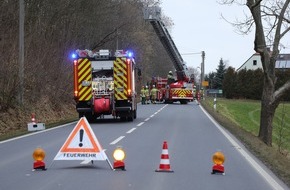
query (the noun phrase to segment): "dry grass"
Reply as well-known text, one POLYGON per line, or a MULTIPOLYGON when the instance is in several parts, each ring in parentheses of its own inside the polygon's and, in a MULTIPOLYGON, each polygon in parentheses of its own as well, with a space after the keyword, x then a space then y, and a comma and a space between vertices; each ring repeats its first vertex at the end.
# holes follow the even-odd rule
POLYGON ((72 121, 77 119, 78 117, 74 104, 70 104, 53 107, 46 103, 33 106, 27 106, 24 108, 20 108, 10 109, 5 112, 0 112, 0 140, 4 140, 13 137, 29 133, 27 129, 27 123, 31 122, 31 114, 35 112, 37 122, 41 122, 45 123, 47 129, 48 128, 67 122, 72 121))

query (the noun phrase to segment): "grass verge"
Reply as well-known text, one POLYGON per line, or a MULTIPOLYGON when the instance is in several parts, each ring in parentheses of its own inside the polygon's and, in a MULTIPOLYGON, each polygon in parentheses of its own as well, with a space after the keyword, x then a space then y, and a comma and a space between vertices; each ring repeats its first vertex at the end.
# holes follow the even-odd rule
POLYGON ((257 136, 258 129, 257 127, 259 119, 259 114, 257 114, 257 108, 260 104, 254 101, 247 101, 218 99, 217 104, 217 111, 213 109, 213 98, 207 98, 203 101, 201 103, 204 108, 212 117, 241 141, 249 151, 250 151, 259 159, 289 187, 290 187, 290 159, 285 154, 281 154, 278 150, 277 146, 269 147, 264 144, 257 136))

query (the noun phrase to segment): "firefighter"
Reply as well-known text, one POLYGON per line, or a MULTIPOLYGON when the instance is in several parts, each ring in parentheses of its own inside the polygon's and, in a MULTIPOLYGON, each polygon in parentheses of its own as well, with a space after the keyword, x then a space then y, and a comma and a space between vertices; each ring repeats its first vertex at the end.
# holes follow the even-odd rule
POLYGON ((150 90, 151 98, 151 102, 154 104, 156 104, 156 102, 158 91, 156 87, 154 86, 156 85, 153 85, 151 91, 150 90))
POLYGON ((197 99, 196 98, 196 86, 194 86, 193 89, 193 100, 197 99))
POLYGON ((150 99, 150 95, 149 90, 147 85, 145 88, 145 95, 146 101, 145 99, 145 104, 149 104, 150 99))
POLYGON ((200 104, 200 100, 201 94, 200 96, 200 91, 198 91, 197 94, 197 102, 198 106, 200 104))
POLYGON ((167 76, 167 83, 168 85, 174 82, 175 82, 175 81, 172 71, 169 71, 169 72, 167 76))
POLYGON ((140 95, 141 99, 142 106, 143 104, 144 106, 146 98, 145 93, 145 88, 146 87, 142 86, 140 95))

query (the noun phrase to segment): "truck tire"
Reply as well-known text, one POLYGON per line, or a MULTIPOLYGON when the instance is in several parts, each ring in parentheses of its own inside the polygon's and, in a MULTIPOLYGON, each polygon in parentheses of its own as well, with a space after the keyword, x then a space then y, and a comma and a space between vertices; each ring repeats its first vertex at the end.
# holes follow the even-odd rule
POLYGON ((134 110, 134 119, 138 118, 137 117, 137 110, 134 110))
POLYGON ((96 119, 93 114, 89 113, 86 113, 85 116, 89 123, 95 122, 96 120, 96 119))
POLYGON ((127 117, 127 121, 131 121, 130 122, 134 120, 134 111, 130 111, 127 117))

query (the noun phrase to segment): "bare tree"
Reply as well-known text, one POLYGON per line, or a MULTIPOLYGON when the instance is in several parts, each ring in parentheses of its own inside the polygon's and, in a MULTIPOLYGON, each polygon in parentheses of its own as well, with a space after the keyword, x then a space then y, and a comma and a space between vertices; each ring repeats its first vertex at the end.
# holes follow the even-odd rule
MULTIPOLYGON (((37 1, 31 0, 25 0, 25 30, 24 45, 25 49, 24 78, 24 104, 20 111, 25 110, 28 116, 34 109, 41 108, 39 111, 46 115, 46 109, 50 110, 54 113, 68 113, 66 106, 74 108, 73 91, 72 61, 69 56, 75 49, 109 49, 113 52, 115 49, 134 50, 138 67, 142 69, 142 77, 139 81, 138 85, 145 84, 153 75, 167 73, 170 60, 152 28, 152 26, 145 22, 142 11, 146 2, 150 5, 156 5, 160 4, 160 0, 61 0, 37 1)), ((0 121, 6 119, 1 114, 6 112, 9 109, 18 109, 16 102, 16 97, 20 82, 17 76, 18 66, 18 57, 17 53, 18 45, 19 4, 12 0, 4 0, 0 5, 0 18, 1 22, 0 33, 0 52, 2 64, 0 68, 0 121)), ((0 122, 0 135, 3 125, 8 128, 8 124, 0 122)), ((17 117, 12 117, 16 120, 21 120, 17 113, 17 117)))
POLYGON ((279 54, 279 48, 281 45, 281 41, 290 30, 290 9, 289 4, 290 0, 247 0, 246 4, 242 4, 242 1, 236 0, 222 0, 221 4, 229 4, 236 3, 247 6, 250 11, 251 15, 242 22, 238 22, 234 24, 241 32, 248 33, 254 26, 255 30, 254 50, 261 55, 261 58, 264 76, 264 84, 261 102, 260 125, 259 133, 258 137, 268 146, 272 146, 272 140, 273 120, 276 109, 281 101, 283 96, 290 88, 290 79, 279 88, 275 88, 276 86, 277 78, 275 74, 275 65, 277 57, 279 54))

